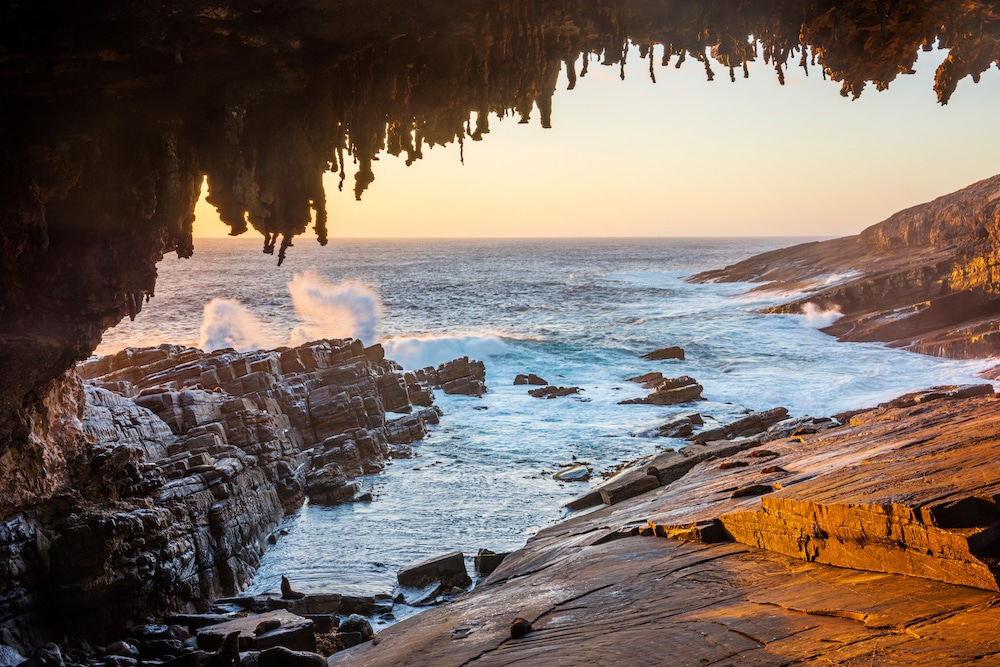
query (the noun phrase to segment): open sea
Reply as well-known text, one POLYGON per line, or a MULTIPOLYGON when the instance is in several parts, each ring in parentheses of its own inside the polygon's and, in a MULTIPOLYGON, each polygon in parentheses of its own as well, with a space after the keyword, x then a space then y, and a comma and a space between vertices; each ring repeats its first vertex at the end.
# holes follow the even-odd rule
POLYGON ((445 415, 427 438, 413 445, 418 457, 392 462, 383 473, 365 479, 375 501, 334 507, 306 506, 286 520, 287 535, 268 551, 250 592, 276 591, 282 574, 299 590, 364 595, 393 591, 397 569, 415 561, 459 549, 469 557, 482 547, 500 551, 518 549, 534 532, 566 515, 561 504, 585 491, 589 483, 559 483, 550 476, 565 464, 587 461, 596 473, 685 441, 645 437, 645 433, 684 408, 617 404, 648 392, 625 379, 650 371, 695 377, 709 400, 696 406, 703 415, 725 422, 749 410, 784 406, 794 415, 824 416, 877 403, 906 392, 938 384, 982 382, 975 373, 993 364, 932 358, 873 344, 840 343, 817 330, 834 315, 764 315, 758 309, 788 300, 788 293, 748 292, 748 284, 689 284, 684 277, 806 239, 770 238, 708 239, 470 240, 333 241, 325 248, 300 239, 281 268, 250 239, 198 239, 193 259, 161 261, 156 295, 136 318, 106 332, 99 353, 166 342, 206 346, 266 347, 324 337, 358 336, 367 344, 382 342, 389 356, 411 370, 466 355, 485 361, 489 393, 481 398, 435 395, 445 415), (528 397, 526 387, 512 385, 515 374, 532 372, 557 385, 582 387, 580 395, 548 400, 528 397), (686 350, 686 361, 643 362, 640 353, 675 344, 686 350))

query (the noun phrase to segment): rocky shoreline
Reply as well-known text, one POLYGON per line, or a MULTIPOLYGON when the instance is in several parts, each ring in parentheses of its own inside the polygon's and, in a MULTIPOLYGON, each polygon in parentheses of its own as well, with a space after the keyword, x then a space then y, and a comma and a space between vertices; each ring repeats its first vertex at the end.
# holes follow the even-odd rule
MULTIPOLYGON (((83 362, 63 383, 58 406, 71 410, 47 446, 64 457, 48 466, 66 479, 50 497, 42 499, 22 488, 22 496, 3 497, 5 521, 0 527, 0 645, 23 651, 65 637, 85 637, 92 642, 107 642, 152 618, 180 612, 205 613, 215 600, 235 596, 249 583, 268 544, 278 539, 279 520, 304 502, 333 503, 370 500, 358 478, 382 469, 391 458, 412 456, 409 444, 422 438, 442 413, 433 403, 433 389, 479 396, 486 390, 484 365, 464 358, 409 374, 385 358, 382 348, 349 339, 317 341, 294 348, 242 353, 230 349, 209 353, 173 345, 125 350, 115 355, 83 362)), ((327 601, 324 613, 334 614, 340 608, 327 601)))

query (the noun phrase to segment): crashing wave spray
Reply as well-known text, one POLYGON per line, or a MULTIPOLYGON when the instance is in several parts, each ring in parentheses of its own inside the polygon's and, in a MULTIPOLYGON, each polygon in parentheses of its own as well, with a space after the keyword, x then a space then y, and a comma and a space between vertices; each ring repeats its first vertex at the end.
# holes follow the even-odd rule
POLYGON ((810 327, 820 329, 824 328, 832 324, 843 316, 839 306, 836 305, 827 310, 823 310, 816 304, 812 302, 808 302, 802 306, 802 313, 806 318, 806 324, 810 327))
POLYGON ((204 306, 199 346, 202 350, 209 351, 230 347, 242 352, 276 347, 281 343, 266 333, 263 323, 244 306, 239 302, 231 299, 215 298, 204 306))
POLYGON ((287 285, 297 314, 302 323, 291 332, 290 343, 295 345, 321 338, 357 338, 368 344, 375 342, 376 329, 383 314, 379 295, 370 288, 358 283, 345 281, 335 285, 327 281, 316 273, 310 272, 296 273, 287 285))

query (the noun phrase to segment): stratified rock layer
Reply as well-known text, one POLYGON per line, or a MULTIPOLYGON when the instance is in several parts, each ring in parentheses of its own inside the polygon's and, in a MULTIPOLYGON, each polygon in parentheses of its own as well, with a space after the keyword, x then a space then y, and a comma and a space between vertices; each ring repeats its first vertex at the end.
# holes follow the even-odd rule
MULTIPOLYGON (((355 478, 380 470, 394 453, 409 454, 406 445, 422 437, 439 416, 428 386, 384 357, 383 349, 348 339, 318 341, 295 348, 243 353, 227 350, 209 353, 173 345, 128 350, 79 365, 86 386, 73 374, 63 382, 63 399, 55 405, 73 406, 73 419, 56 420, 49 448, 61 456, 37 461, 38 469, 54 472, 44 493, 29 485, 0 498, 0 509, 8 518, 0 528, 0 633, 9 633, 8 645, 29 646, 43 636, 59 637, 68 633, 99 639, 149 614, 173 610, 204 610, 211 599, 235 594, 248 583, 282 516, 309 496, 314 503, 352 501, 360 488, 355 478), (410 400, 411 388, 422 406, 415 408, 410 400)), ((481 381, 460 374, 482 366, 466 359, 448 366, 451 380, 481 381)))
MULTIPOLYGON (((1000 643, 992 629, 1000 618, 996 563, 1000 457, 1000 404, 989 386, 936 388, 853 416, 842 426, 743 447, 737 441, 641 494, 543 530, 521 550, 510 555, 484 583, 447 606, 404 621, 380 633, 380 641, 332 657, 330 665, 483 665, 616 664, 626 655, 630 665, 662 664, 665 655, 674 664, 923 664, 946 665, 993 664, 1000 661, 1000 643), (509 624, 519 616, 530 622, 532 631, 514 640, 509 624)), ((647 478, 665 473, 671 462, 665 458, 659 471, 637 470, 647 478)), ((697 457, 673 452, 676 461, 697 457)))
POLYGON ((719 270, 698 274, 694 280, 749 281, 766 283, 761 288, 800 291, 804 294, 770 312, 837 311, 843 316, 822 330, 845 341, 881 341, 922 353, 955 358, 977 358, 1000 354, 1000 176, 994 176, 932 201, 899 212, 855 236, 772 251, 719 270))

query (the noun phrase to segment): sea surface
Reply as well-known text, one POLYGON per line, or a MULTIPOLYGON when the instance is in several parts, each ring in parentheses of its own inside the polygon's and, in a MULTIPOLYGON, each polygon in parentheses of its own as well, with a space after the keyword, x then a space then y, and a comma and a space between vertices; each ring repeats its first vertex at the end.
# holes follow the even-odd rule
POLYGON ((909 391, 944 383, 981 382, 974 374, 990 363, 940 360, 872 344, 840 343, 817 330, 836 314, 766 315, 758 309, 788 299, 790 295, 749 290, 748 284, 690 284, 686 276, 806 239, 744 238, 736 239, 468 240, 335 241, 323 249, 307 239, 298 241, 282 267, 247 239, 199 239, 193 259, 161 261, 156 294, 133 323, 126 321, 106 333, 99 352, 167 342, 207 346, 269 346, 321 337, 360 336, 366 344, 382 342, 389 356, 411 370, 466 355, 485 361, 489 391, 483 398, 435 395, 445 417, 416 448, 417 458, 393 461, 383 473, 365 479, 374 502, 330 507, 308 505, 286 520, 286 534, 268 551, 250 592, 276 590, 283 574, 301 591, 371 595, 394 590, 396 570, 417 560, 459 549, 469 557, 482 547, 500 551, 518 549, 534 532, 566 515, 560 506, 617 465, 685 442, 646 436, 649 430, 684 408, 617 404, 647 392, 625 379, 650 371, 696 377, 709 401, 696 405, 701 414, 725 422, 747 411, 784 406, 794 415, 822 416, 871 405, 909 391), (514 375, 532 372, 557 385, 582 387, 580 395, 548 400, 529 397, 525 386, 513 386, 514 375), (573 462, 587 462, 595 471, 591 483, 559 483, 550 475, 573 462), (638 355, 671 344, 686 350, 686 361, 643 362, 638 355))

